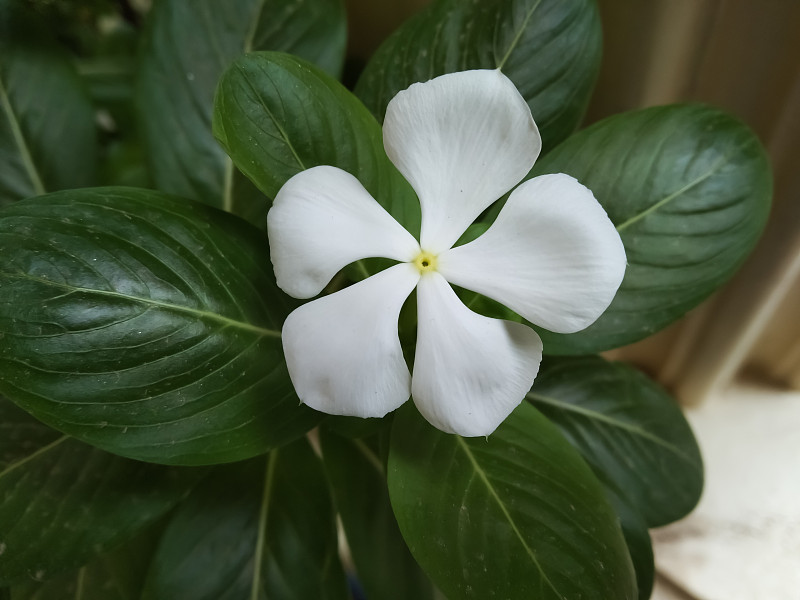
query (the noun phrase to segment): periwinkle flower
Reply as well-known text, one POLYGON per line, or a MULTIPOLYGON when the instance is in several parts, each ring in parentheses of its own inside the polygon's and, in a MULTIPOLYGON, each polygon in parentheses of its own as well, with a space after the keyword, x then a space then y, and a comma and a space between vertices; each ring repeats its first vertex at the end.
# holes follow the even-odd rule
POLYGON ((310 407, 331 414, 378 418, 399 407, 411 396, 422 415, 441 430, 466 436, 488 436, 524 398, 538 373, 543 343, 528 325, 478 315, 461 302, 450 283, 498 301, 536 325, 561 334, 579 331, 594 322, 610 304, 623 278, 627 259, 618 233, 591 191, 566 174, 543 175, 526 181, 514 189, 492 226, 474 241, 453 247, 470 224, 489 206, 519 183, 532 167, 541 150, 541 139, 528 106, 511 81, 498 70, 478 70, 444 75, 401 91, 389 102, 383 127, 384 145, 390 159, 415 190, 421 205, 422 222, 419 242, 383 209, 352 174, 330 166, 313 167, 292 177, 279 192, 267 217, 270 248, 278 285, 292 297, 305 299, 318 295, 341 268, 368 256, 394 259, 399 263, 346 288, 303 305, 289 315, 281 333, 289 373, 299 398, 310 407), (399 310, 415 287, 417 291, 418 332, 412 377, 406 364, 398 335, 399 310))

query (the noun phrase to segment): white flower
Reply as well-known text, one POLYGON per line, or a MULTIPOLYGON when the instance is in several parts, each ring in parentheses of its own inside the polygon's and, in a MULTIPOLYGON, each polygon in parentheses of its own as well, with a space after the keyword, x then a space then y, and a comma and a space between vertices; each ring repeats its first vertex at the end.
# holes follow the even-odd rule
POLYGON ((449 286, 453 283, 498 301, 533 323, 559 333, 573 333, 593 323, 610 304, 623 278, 626 262, 623 245, 611 221, 590 191, 565 173, 536 177, 515 188, 493 225, 475 241, 452 248, 469 225, 491 204, 511 189, 528 173, 540 151, 541 140, 529 108, 510 80, 498 70, 478 70, 445 75, 403 90, 389 102, 383 127, 384 145, 389 158, 414 188, 421 203, 422 223, 419 243, 374 200, 354 176, 334 167, 320 166, 298 173, 281 188, 267 217, 270 248, 278 286, 296 299, 317 296, 336 273, 349 263, 368 257, 384 257, 401 262, 340 291, 305 304, 290 314, 283 327, 282 338, 289 373, 299 398, 310 407, 331 414, 381 418, 411 397, 424 417, 441 430, 466 436, 488 436, 524 398, 537 374, 542 354, 541 340, 529 326, 485 317, 468 309, 449 286), (412 377, 404 360, 397 329, 400 306, 417 287, 418 333, 412 377))

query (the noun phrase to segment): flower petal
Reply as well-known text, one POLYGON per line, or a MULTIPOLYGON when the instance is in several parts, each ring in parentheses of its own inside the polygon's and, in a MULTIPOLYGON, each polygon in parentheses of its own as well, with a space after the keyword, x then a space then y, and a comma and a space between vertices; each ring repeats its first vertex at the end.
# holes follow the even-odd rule
POLYGON ((585 328, 597 319, 611 303, 624 276, 626 261, 624 246, 613 224, 590 191, 570 176, 563 174, 542 175, 523 183, 512 193, 495 222, 484 234, 472 242, 445 252, 438 257, 439 272, 450 282, 497 300, 533 323, 558 333, 571 333, 585 328))
POLYGON ((317 295, 338 271, 349 263, 368 257, 383 257, 406 262, 411 260, 420 252, 418 243, 367 191, 355 177, 343 170, 328 166, 319 166, 302 171, 287 181, 278 193, 268 214, 267 225, 271 255, 278 286, 288 294, 296 298, 309 298, 317 295))
POLYGON ((436 272, 422 276, 418 285, 418 336, 412 383, 412 397, 421 414, 436 427, 444 431, 470 437, 489 435, 523 399, 534 381, 542 356, 542 344, 538 335, 530 328, 522 324, 484 317, 468 309, 459 299, 443 277, 436 272))
POLYGON ((421 246, 425 250, 436 254, 451 247, 480 213, 514 186, 529 172, 541 149, 541 139, 528 106, 511 81, 498 70, 476 70, 443 75, 424 83, 414 84, 394 97, 388 105, 383 127, 384 145, 390 159, 411 184, 420 199, 422 212, 421 246))
POLYGON ((397 330, 400 308, 419 280, 419 273, 411 264, 403 263, 389 268, 354 285, 306 304, 293 311, 285 321, 282 332, 283 347, 291 380, 301 401, 312 408, 329 414, 365 417, 381 417, 400 406, 410 396, 410 375, 403 356, 397 330))

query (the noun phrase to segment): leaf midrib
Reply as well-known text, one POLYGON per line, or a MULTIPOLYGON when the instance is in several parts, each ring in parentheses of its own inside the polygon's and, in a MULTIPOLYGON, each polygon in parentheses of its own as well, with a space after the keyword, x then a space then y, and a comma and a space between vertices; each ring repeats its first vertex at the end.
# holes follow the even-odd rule
POLYGON ((123 299, 127 301, 140 303, 172 311, 191 315, 201 320, 208 320, 220 323, 227 327, 231 327, 255 333, 263 337, 281 338, 280 331, 260 327, 224 316, 217 313, 169 303, 147 298, 122 294, 118 292, 79 287, 21 273, 2 272, 1 274, 6 277, 29 280, 73 293, 87 293, 106 297, 123 299))
POLYGON ((5 84, 0 77, 0 102, 4 111, 7 115, 11 130, 16 144, 19 150, 21 160, 33 187, 36 195, 41 195, 47 193, 36 167, 34 163, 17 118, 8 96, 5 84))
POLYGON ((631 434, 645 439, 668 450, 693 466, 697 468, 696 461, 686 454, 678 447, 658 437, 644 429, 623 421, 618 420, 596 411, 562 401, 558 399, 530 392, 525 397, 533 403, 540 402, 568 412, 572 412, 591 420, 599 421, 615 428, 623 430, 631 434))
MULTIPOLYGON (((660 200, 656 202, 641 212, 636 214, 615 227, 618 232, 622 232, 630 226, 645 218, 650 214, 655 212, 698 185, 719 171, 729 160, 731 154, 726 154, 718 159, 709 169, 708 171, 700 175, 677 190, 669 194, 660 200)), ((735 149, 738 151, 744 147, 735 149)))
POLYGON ((254 553, 253 576, 251 584, 250 600, 258 600, 259 592, 261 585, 261 573, 264 549, 266 541, 266 533, 269 511, 272 495, 274 477, 279 450, 275 449, 268 456, 265 474, 261 506, 260 507, 258 525, 258 531, 254 553))
POLYGON ((529 10, 520 28, 515 35, 511 43, 496 68, 501 71, 513 51, 518 45, 523 34, 533 14, 540 4, 542 0, 537 0, 529 10))
POLYGON ((39 448, 35 451, 10 464, 0 472, 0 480, 12 471, 32 460, 37 457, 48 452, 70 438, 68 436, 64 435, 49 443, 39 448))
POLYGON ((489 493, 498 505, 501 511, 529 557, 540 573, 543 579, 552 590, 556 593, 559 598, 564 598, 547 576, 534 553, 525 540, 509 511, 470 449, 461 436, 454 437, 466 455, 472 465, 475 472, 484 484, 489 493))

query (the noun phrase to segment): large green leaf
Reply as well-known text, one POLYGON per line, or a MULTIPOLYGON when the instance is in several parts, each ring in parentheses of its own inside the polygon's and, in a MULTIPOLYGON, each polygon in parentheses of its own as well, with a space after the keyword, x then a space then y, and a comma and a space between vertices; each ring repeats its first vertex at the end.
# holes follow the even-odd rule
POLYGON ((264 233, 238 218, 207 206, 156 192, 126 188, 98 188, 57 193, 16 203, 0 213, 0 334, 0 392, 48 424, 79 439, 123 456, 170 464, 207 464, 248 458, 301 435, 320 420, 319 413, 298 404, 283 359, 280 337, 281 323, 292 306, 275 284, 264 233))
POLYGON ((115 550, 102 554, 76 571, 61 574, 42 583, 26 582, 12 588, 10 600, 63 600, 68 597, 77 600, 140 600, 145 578, 160 531, 163 519, 154 526, 147 528, 144 532, 115 550))
POLYGON ((320 438, 325 467, 358 576, 368 600, 425 600, 434 598, 433 586, 411 555, 401 535, 390 504, 383 464, 377 452, 364 439, 348 439, 323 429, 320 438))
POLYGON ((214 133, 238 167, 269 197, 273 197, 289 178, 302 170, 319 165, 332 165, 352 173, 381 204, 412 233, 419 233, 420 208, 414 192, 388 159, 383 148, 380 126, 359 100, 339 83, 315 67, 295 57, 273 52, 252 53, 236 61, 223 75, 215 98, 214 133))
POLYGON ((598 357, 545 360, 527 399, 559 427, 603 480, 610 480, 617 489, 622 491, 651 527, 667 524, 684 516, 697 504, 703 487, 703 467, 697 443, 688 424, 676 402, 659 386, 640 372, 622 363, 610 363, 598 357))
POLYGON ((167 529, 152 563, 143 600, 172 600, 182 598, 197 600, 274 600, 285 599, 344 600, 347 595, 344 575, 337 554, 337 542, 331 501, 320 462, 304 439, 270 453, 268 457, 218 468, 213 473, 176 512, 167 529))
POLYGON ((2 455, 12 459, 1 466, 0 478, 0 585, 40 581, 82 565, 95 556, 134 536, 137 532, 160 517, 181 500, 204 473, 202 469, 178 468, 147 464, 115 456, 51 431, 6 400, 0 398, 0 420, 4 430, 13 428, 17 433, 13 444, 4 437, 2 455))
POLYGON ((279 50, 293 53, 314 62, 331 75, 337 75, 343 63, 346 35, 345 14, 340 0, 307 0, 291 3, 280 0, 192 0, 161 0, 153 5, 145 35, 138 83, 139 111, 154 180, 159 189, 201 201, 233 212, 261 226, 268 208, 267 200, 234 169, 230 160, 212 137, 211 128, 214 91, 225 68, 242 54, 256 50, 279 50))
POLYGON ((94 182, 97 148, 93 109, 77 75, 62 50, 53 41, 52 34, 43 29, 23 2, 5 1, 0 3, 0 165, 0 207, 17 200, 55 190, 90 185, 94 182))
POLYGON ((742 123, 719 110, 699 105, 674 105, 641 110, 611 117, 571 137, 535 165, 532 174, 563 172, 572 175, 593 191, 620 233, 626 249, 628 265, 624 280, 610 308, 590 327, 576 334, 562 335, 541 331, 545 352, 555 354, 587 354, 631 343, 654 333, 684 315, 731 277, 756 243, 768 215, 772 187, 768 159, 757 137, 742 123))
POLYGON ((595 0, 478 0, 467 2, 460 0, 435 0, 432 4, 398 29, 378 50, 365 69, 356 87, 356 93, 381 122, 390 98, 414 82, 425 81, 441 74, 472 69, 501 69, 515 84, 528 103, 542 135, 544 151, 548 151, 575 130, 583 115, 599 69, 601 52, 601 27, 595 0))
POLYGON ((442 433, 424 422, 411 405, 400 411, 394 422, 388 468, 390 499, 403 535, 416 559, 450 600, 491 598, 553 600, 575 599, 592 600, 632 600, 637 596, 634 572, 619 524, 598 480, 559 431, 529 404, 524 402, 489 438, 466 438, 442 433))

